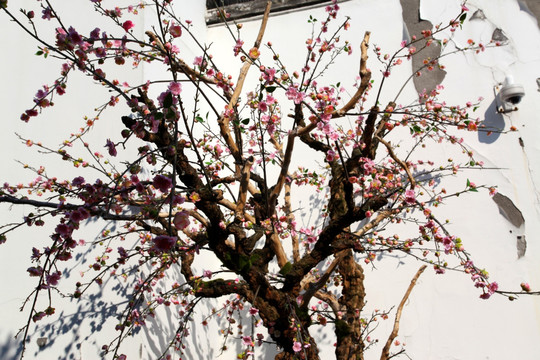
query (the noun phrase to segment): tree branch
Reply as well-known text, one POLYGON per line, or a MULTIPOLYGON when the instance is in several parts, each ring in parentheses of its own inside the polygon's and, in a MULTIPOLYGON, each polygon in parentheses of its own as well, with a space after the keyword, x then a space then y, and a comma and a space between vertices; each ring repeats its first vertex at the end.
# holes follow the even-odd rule
POLYGON ((366 30, 363 40, 361 44, 361 54, 360 69, 359 73, 361 78, 360 84, 356 92, 346 105, 341 108, 333 113, 333 117, 341 117, 345 115, 348 111, 355 107, 367 89, 369 85, 371 78, 371 71, 367 69, 367 61, 368 57, 367 52, 369 46, 370 32, 366 30))
MULTIPOLYGON (((249 57, 242 67, 239 75, 235 89, 227 106, 227 111, 218 121, 222 137, 226 142, 232 154, 237 161, 241 161, 241 155, 238 147, 236 143, 232 138, 230 133, 229 124, 230 121, 229 116, 230 113, 236 106, 246 78, 249 69, 253 62, 249 57)), ((268 0, 258 35, 254 44, 254 48, 259 49, 266 27, 271 7, 272 2, 268 0)))
POLYGON ((400 320, 403 308, 409 296, 419 277, 423 272, 426 269, 427 265, 422 265, 416 273, 412 280, 397 309, 396 316, 393 329, 382 351, 380 359, 383 360, 389 360, 389 353, 392 342, 398 333, 399 329, 400 320))
POLYGON ((380 137, 376 136, 375 138, 380 142, 384 144, 387 149, 389 154, 394 161, 399 164, 406 173, 409 180, 411 189, 414 189, 416 185, 416 182, 411 172, 409 167, 405 162, 398 158, 394 152, 392 147, 391 144, 380 137))

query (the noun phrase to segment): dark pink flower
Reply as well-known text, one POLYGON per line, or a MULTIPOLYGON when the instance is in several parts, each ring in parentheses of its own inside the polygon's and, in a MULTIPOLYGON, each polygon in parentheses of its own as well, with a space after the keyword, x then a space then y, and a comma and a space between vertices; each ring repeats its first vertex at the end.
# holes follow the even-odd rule
POLYGON ((114 143, 109 139, 108 138, 105 146, 106 148, 107 146, 109 155, 113 156, 114 158, 117 154, 117 151, 114 143))
POLYGON ((84 177, 80 176, 78 176, 72 180, 72 185, 78 187, 84 184, 85 182, 85 181, 84 177))
POLYGON ((34 322, 36 322, 42 319, 46 314, 43 312, 38 312, 32 316, 33 323, 34 322))
POLYGON ((52 286, 54 286, 58 285, 58 282, 61 276, 61 274, 58 270, 57 272, 55 272, 46 276, 47 283, 52 286))
POLYGON ((98 40, 100 37, 100 30, 99 28, 95 28, 94 30, 90 32, 90 39, 94 40, 98 40))
POLYGON ((251 307, 249 311, 249 314, 253 316, 257 315, 259 312, 259 310, 257 308, 253 307, 251 307))
POLYGON ((30 276, 36 277, 41 276, 43 271, 41 267, 30 267, 26 270, 29 272, 30 276))
POLYGON ((154 245, 155 243, 155 248, 163 252, 170 251, 172 248, 176 243, 176 238, 174 237, 163 235, 159 235, 153 239, 154 245))
POLYGON ((157 175, 153 180, 153 186, 157 189, 164 193, 166 193, 172 186, 172 182, 170 178, 162 175, 157 175))
POLYGON ((126 32, 133 28, 135 26, 133 22, 130 20, 125 21, 122 25, 122 26, 126 32))
POLYGON ((48 7, 42 10, 42 19, 51 20, 51 18, 54 18, 54 16, 52 12, 51 8, 48 7))
POLYGON ((55 232, 62 236, 66 237, 71 235, 73 231, 73 228, 65 224, 60 224, 56 227, 55 232))

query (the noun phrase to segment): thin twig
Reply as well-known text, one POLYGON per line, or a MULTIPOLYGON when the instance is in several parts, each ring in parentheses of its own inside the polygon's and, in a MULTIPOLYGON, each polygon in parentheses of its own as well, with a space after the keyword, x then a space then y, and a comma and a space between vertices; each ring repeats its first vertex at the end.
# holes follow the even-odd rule
POLYGON ((374 137, 380 142, 384 144, 387 149, 389 154, 393 160, 399 164, 406 172, 409 180, 411 189, 414 189, 416 186, 416 182, 412 174, 408 165, 403 161, 396 156, 390 143, 378 136, 374 137))

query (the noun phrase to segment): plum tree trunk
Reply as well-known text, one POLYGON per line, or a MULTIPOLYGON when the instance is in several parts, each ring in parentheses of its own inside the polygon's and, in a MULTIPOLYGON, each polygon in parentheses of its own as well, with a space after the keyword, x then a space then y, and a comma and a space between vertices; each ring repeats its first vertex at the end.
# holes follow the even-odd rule
POLYGON ((339 265, 338 270, 342 278, 342 285, 343 287, 342 296, 339 300, 340 304, 345 308, 345 313, 342 318, 336 321, 336 335, 337 339, 336 356, 337 360, 351 360, 349 359, 363 360, 364 344, 362 338, 362 329, 360 319, 361 312, 364 306, 365 290, 363 282, 364 279, 363 268, 355 261, 352 250, 346 250, 346 254, 342 259, 339 265))

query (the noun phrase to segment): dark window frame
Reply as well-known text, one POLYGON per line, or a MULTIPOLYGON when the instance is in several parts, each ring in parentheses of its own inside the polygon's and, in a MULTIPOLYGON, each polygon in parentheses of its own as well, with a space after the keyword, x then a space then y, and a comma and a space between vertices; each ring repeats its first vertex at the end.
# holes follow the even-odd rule
MULTIPOLYGON (((266 6, 267 0, 223 0, 223 4, 227 4, 222 8, 231 16, 226 20, 230 21, 248 18, 262 15, 266 6)), ((272 13, 316 5, 330 5, 332 1, 326 0, 273 0, 272 7, 272 13)), ((213 0, 207 0, 206 21, 207 25, 217 24, 222 22, 213 0)), ((214 0, 221 5, 221 0, 214 0)))

